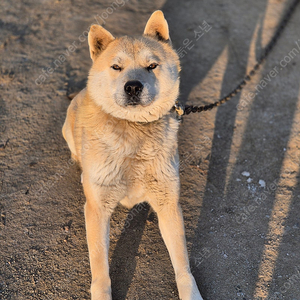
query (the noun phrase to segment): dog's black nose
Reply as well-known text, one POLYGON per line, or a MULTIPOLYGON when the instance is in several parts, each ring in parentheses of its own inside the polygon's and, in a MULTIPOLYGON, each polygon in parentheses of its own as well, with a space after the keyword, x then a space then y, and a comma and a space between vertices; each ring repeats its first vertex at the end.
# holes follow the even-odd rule
POLYGON ((130 96, 136 96, 138 97, 142 91, 144 86, 143 85, 140 81, 132 80, 134 81, 129 81, 125 84, 124 89, 127 95, 128 94, 130 96))

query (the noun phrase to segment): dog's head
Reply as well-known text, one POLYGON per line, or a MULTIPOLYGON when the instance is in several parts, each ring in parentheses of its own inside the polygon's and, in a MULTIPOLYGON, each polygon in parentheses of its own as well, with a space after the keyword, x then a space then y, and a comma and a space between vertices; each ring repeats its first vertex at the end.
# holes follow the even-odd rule
POLYGON ((119 118, 135 122, 150 122, 158 119, 169 111, 174 104, 179 92, 179 75, 180 67, 177 53, 173 49, 170 42, 168 25, 161 11, 156 11, 151 16, 146 25, 143 36, 135 38, 127 36, 119 38, 114 38, 110 32, 98 25, 91 26, 88 38, 90 50, 90 54, 93 61, 93 65, 90 71, 87 85, 88 91, 93 100, 98 105, 107 113, 119 118))

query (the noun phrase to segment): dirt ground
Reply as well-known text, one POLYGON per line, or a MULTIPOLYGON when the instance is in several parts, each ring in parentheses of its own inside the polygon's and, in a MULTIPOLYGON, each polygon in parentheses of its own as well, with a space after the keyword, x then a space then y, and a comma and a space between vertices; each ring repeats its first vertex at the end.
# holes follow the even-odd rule
MULTIPOLYGON (((95 22, 103 23, 116 36, 141 34, 149 16, 155 9, 162 9, 169 23, 171 36, 174 46, 181 54, 182 69, 181 101, 196 104, 210 103, 231 91, 251 67, 272 35, 279 20, 290 1, 274 0, 230 1, 186 0, 103 1, 53 0, 0 0, 0 212, 0 299, 10 300, 48 299, 89 299, 90 275, 83 212, 84 198, 78 168, 69 161, 69 150, 60 132, 69 102, 65 94, 84 87, 91 63, 86 37, 88 27, 95 22)), ((300 299, 300 178, 299 171, 300 151, 299 125, 300 119, 300 7, 298 7, 276 48, 253 80, 242 93, 226 104, 209 112, 185 117, 179 132, 181 187, 181 203, 183 208, 190 260, 196 281, 205 300, 300 299)), ((110 265, 114 300, 137 299, 178 299, 172 266, 158 229, 157 217, 145 203, 131 211, 118 207, 111 221, 110 265)))

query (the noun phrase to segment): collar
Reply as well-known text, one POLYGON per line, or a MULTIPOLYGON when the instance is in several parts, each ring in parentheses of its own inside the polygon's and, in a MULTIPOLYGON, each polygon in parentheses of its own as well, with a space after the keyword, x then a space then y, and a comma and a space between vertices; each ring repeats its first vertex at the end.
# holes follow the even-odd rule
POLYGON ((181 119, 184 114, 184 108, 178 100, 177 99, 173 107, 172 106, 172 110, 176 112, 176 116, 178 120, 182 120, 181 119))

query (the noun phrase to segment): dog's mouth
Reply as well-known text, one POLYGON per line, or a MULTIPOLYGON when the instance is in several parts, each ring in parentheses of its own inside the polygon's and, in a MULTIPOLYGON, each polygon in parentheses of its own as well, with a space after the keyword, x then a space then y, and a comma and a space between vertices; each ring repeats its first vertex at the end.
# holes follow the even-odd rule
POLYGON ((152 101, 153 103, 154 98, 146 97, 141 98, 136 96, 135 97, 131 97, 126 99, 124 107, 133 107, 140 106, 145 107, 151 105, 152 101))
POLYGON ((142 104, 142 102, 140 96, 141 95, 136 95, 128 97, 127 98, 127 99, 125 103, 125 106, 137 106, 142 104))
POLYGON ((122 94, 123 95, 115 95, 115 102, 120 106, 126 108, 142 107, 146 107, 152 104, 155 100, 155 96, 150 95, 146 95, 144 92, 143 94, 130 96, 122 94))

